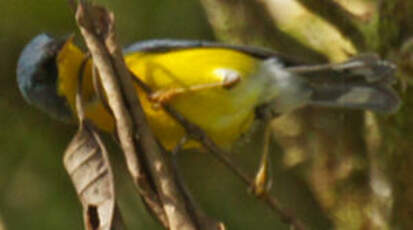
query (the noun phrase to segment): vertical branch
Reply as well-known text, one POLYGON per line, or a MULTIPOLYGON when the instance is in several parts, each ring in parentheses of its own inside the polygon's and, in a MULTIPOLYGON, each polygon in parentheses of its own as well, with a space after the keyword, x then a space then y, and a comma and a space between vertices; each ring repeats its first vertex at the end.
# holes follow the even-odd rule
POLYGON ((107 151, 99 135, 92 124, 86 120, 83 101, 82 92, 83 73, 88 57, 86 57, 79 69, 77 78, 76 105, 77 116, 79 121, 79 128, 76 134, 67 148, 64 155, 64 166, 72 181, 83 207, 83 215, 86 230, 121 230, 125 228, 118 208, 116 202, 114 178, 107 151))
MULTIPOLYGON (((88 41, 93 45, 89 45, 89 49, 93 56, 95 65, 100 68, 99 70, 100 76, 109 76, 108 78, 110 83, 106 84, 108 88, 106 94, 112 103, 111 107, 117 120, 116 125, 118 130, 119 139, 120 139, 128 168, 135 182, 138 186, 143 199, 161 223, 166 227, 168 226, 168 222, 156 191, 143 168, 143 164, 141 160, 138 156, 138 150, 135 145, 133 124, 120 90, 121 90, 116 80, 112 76, 116 76, 116 70, 112 67, 111 59, 106 49, 104 42, 104 38, 96 32, 95 22, 90 13, 87 13, 84 5, 80 5, 77 9, 76 16, 79 25, 86 41, 88 41)), ((101 25, 102 27, 108 25, 101 25)))
POLYGON ((368 158, 370 165, 369 175, 370 179, 369 184, 371 188, 371 192, 374 198, 374 199, 370 207, 372 217, 375 221, 371 224, 373 229, 389 229, 391 228, 390 224, 391 212, 393 208, 394 198, 393 189, 387 173, 388 173, 388 168, 385 160, 387 156, 383 151, 383 137, 379 125, 379 120, 369 111, 365 116, 366 141, 368 158))
POLYGON ((393 228, 408 229, 413 229, 413 219, 410 217, 413 212, 413 182, 412 178, 413 172, 413 158, 410 153, 413 148, 412 136, 412 131, 409 127, 413 127, 413 123, 411 118, 413 113, 413 47, 413 1, 398 0, 388 1, 382 0, 378 0, 379 8, 379 12, 378 37, 380 38, 379 51, 381 55, 386 56, 397 62, 401 88, 401 94, 403 98, 403 104, 401 110, 396 116, 389 119, 378 118, 381 125, 381 136, 383 141, 379 149, 381 169, 386 168, 388 175, 391 180, 391 186, 394 203, 391 211, 393 228))
POLYGON ((116 40, 114 25, 114 16, 103 8, 91 5, 81 0, 76 13, 76 18, 82 34, 90 51, 99 74, 104 89, 108 99, 108 103, 115 117, 117 130, 121 146, 127 159, 128 167, 133 177, 139 182, 143 180, 145 186, 141 189, 150 189, 146 193, 154 196, 148 199, 155 205, 151 208, 161 221, 165 219, 164 227, 174 230, 215 229, 219 226, 200 226, 204 221, 199 220, 197 216, 190 212, 195 207, 184 196, 178 185, 176 175, 167 159, 163 148, 159 145, 146 121, 145 117, 133 86, 132 79, 123 60, 122 54, 116 40))

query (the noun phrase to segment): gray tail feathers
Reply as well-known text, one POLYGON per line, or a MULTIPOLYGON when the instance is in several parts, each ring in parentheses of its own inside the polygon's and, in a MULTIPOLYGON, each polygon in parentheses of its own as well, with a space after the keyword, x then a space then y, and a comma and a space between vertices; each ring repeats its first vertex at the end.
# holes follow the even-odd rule
POLYGON ((350 84, 341 84, 338 83, 334 84, 313 86, 313 93, 309 103, 308 104, 312 105, 330 107, 344 108, 368 110, 384 113, 393 113, 397 111, 400 105, 400 100, 398 96, 390 86, 383 84, 354 83, 350 84))
POLYGON ((312 72, 311 75, 328 76, 325 78, 310 80, 313 91, 309 104, 313 105, 331 107, 338 107, 354 109, 373 110, 371 111, 386 113, 393 113, 397 111, 400 105, 400 99, 396 92, 393 90, 391 85, 397 81, 394 75, 395 67, 392 63, 378 59, 378 56, 366 54, 353 58, 348 61, 343 63, 333 64, 328 68, 322 69, 312 72))

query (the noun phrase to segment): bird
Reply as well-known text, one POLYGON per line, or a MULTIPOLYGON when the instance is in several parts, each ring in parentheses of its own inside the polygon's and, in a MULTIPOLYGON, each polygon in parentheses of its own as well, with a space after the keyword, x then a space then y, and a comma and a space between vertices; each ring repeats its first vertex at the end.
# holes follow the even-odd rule
MULTIPOLYGON (((135 85, 137 93, 150 126, 161 143, 169 150, 173 149, 185 134, 185 129, 164 110, 160 104, 167 103, 188 120, 203 129, 219 146, 229 147, 252 128, 254 121, 267 116, 273 117, 285 114, 307 106, 348 109, 353 110, 368 110, 379 113, 392 114, 399 109, 401 102, 400 98, 392 86, 397 80, 394 75, 396 68, 393 63, 380 59, 376 54, 360 54, 340 63, 307 63, 296 58, 264 48, 225 44, 211 41, 160 39, 136 42, 123 50, 126 65, 135 78, 150 88, 152 93, 148 95, 139 84, 135 85)), ((73 37, 56 38, 48 34, 43 33, 36 36, 24 47, 17 64, 17 80, 20 91, 27 102, 59 120, 72 122, 76 120, 75 98, 79 73, 84 77, 81 84, 86 116, 103 132, 114 133, 115 122, 93 82, 94 69, 92 59, 74 43, 73 37)), ((195 143, 187 142, 186 147, 195 147, 195 143)))

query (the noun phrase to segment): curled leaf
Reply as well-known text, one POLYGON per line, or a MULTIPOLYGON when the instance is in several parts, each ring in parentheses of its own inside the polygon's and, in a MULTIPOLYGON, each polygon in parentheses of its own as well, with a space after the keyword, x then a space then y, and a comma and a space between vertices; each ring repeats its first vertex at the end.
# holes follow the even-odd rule
POLYGON ((115 201, 114 180, 106 149, 99 136, 94 129, 87 121, 80 122, 80 127, 77 133, 65 151, 64 160, 64 164, 67 171, 71 178, 83 207, 83 212, 86 230, 100 230, 123 229, 123 225, 118 212, 115 201))

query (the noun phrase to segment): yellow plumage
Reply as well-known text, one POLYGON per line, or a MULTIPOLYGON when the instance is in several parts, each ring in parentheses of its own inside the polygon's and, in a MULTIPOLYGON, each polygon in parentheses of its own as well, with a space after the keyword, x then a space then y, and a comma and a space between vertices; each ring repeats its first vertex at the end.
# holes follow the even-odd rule
MULTIPOLYGON (((224 82, 227 73, 236 74, 241 77, 241 81, 232 88, 219 87, 209 88, 197 91, 189 91, 172 97, 168 103, 188 119, 201 127, 220 145, 227 146, 237 139, 249 128, 254 118, 254 112, 262 87, 257 83, 250 81, 260 61, 248 55, 238 51, 220 48, 193 48, 159 53, 153 52, 148 53, 140 52, 130 53, 125 56, 126 63, 130 70, 156 92, 179 88, 188 88, 193 86, 224 82)), ((74 98, 78 71, 85 55, 70 41, 65 44, 57 58, 59 75, 58 86, 58 93, 66 98, 74 110, 74 98)), ((137 91, 150 125, 161 142, 169 149, 173 148, 182 136, 186 135, 183 128, 158 107, 137 87, 137 91)), ((92 81, 91 62, 85 67, 83 86, 84 98, 86 102, 86 117, 90 119, 101 129, 112 133, 114 126, 113 119, 105 110, 94 93, 92 81)), ((194 142, 186 146, 194 146, 194 142)))

